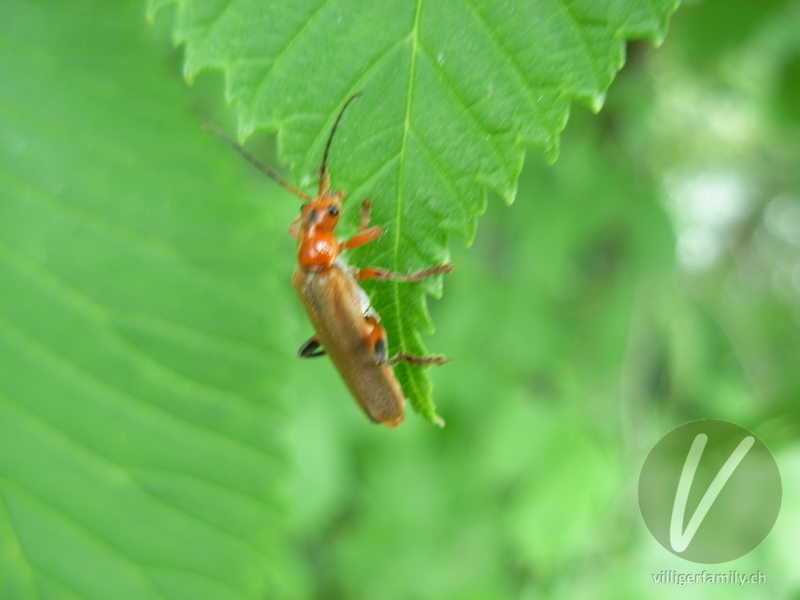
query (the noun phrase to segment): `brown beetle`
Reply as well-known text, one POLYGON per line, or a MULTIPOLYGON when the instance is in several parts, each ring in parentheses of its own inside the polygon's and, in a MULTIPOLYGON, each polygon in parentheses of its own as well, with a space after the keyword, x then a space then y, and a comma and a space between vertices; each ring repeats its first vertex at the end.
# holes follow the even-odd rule
POLYGON ((344 192, 331 192, 327 167, 327 159, 334 134, 345 110, 359 94, 355 94, 348 99, 339 113, 328 138, 319 171, 318 193, 312 198, 298 190, 256 159, 226 134, 214 127, 207 127, 222 137, 250 162, 304 202, 299 216, 290 224, 289 233, 298 240, 298 268, 293 275, 292 283, 308 314, 316 334, 300 347, 299 356, 305 358, 321 356, 327 354, 361 408, 371 420, 392 427, 399 425, 404 417, 404 396, 391 368, 401 360, 418 365, 442 364, 450 360, 440 355, 415 356, 401 351, 389 358, 387 336, 377 313, 372 307, 368 296, 357 282, 367 279, 412 282, 453 270, 452 264, 442 264, 409 274, 396 274, 380 268, 354 268, 346 265, 339 255, 345 250, 359 247, 376 239, 381 233, 380 227, 369 227, 370 203, 366 198, 362 202, 360 223, 356 234, 344 241, 340 241, 334 231, 339 219, 344 192))

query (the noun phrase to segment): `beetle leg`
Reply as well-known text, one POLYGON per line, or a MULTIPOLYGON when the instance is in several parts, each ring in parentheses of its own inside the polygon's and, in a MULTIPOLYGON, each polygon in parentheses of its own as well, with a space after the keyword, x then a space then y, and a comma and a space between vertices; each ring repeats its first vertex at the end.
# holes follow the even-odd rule
POLYGON ((321 345, 316 336, 313 336, 302 345, 298 351, 298 356, 301 358, 305 358, 318 357, 326 354, 325 350, 321 345))
POLYGON ((298 215, 290 224, 289 229, 289 234, 293 237, 299 239, 300 234, 300 230, 298 224, 302 220, 302 215, 298 215))
POLYGON ((367 345, 374 352, 376 364, 381 365, 386 364, 388 356, 388 348, 385 330, 374 313, 365 315, 365 322, 372 327, 367 338, 367 345))
POLYGON ((371 212, 371 203, 366 196, 362 201, 360 212, 360 220, 358 230, 360 232, 367 228, 369 224, 371 212))
POLYGON ((382 229, 378 226, 363 229, 344 242, 340 244, 340 249, 352 249, 366 244, 374 240, 382 234, 382 229))
POLYGON ((407 274, 399 274, 390 272, 384 269, 375 267, 369 268, 359 269, 355 271, 355 276, 358 281, 362 281, 368 279, 377 279, 383 281, 416 282, 431 276, 451 272, 455 266, 451 264, 442 264, 407 274))
POLYGON ((442 355, 416 356, 402 351, 389 358, 385 330, 375 316, 370 315, 365 317, 366 323, 373 325, 367 340, 368 346, 372 348, 375 354, 376 364, 383 365, 391 367, 403 361, 418 365, 429 365, 433 364, 440 365, 450 362, 450 359, 442 355))
POLYGON ((360 214, 360 221, 356 234, 340 245, 340 250, 356 248, 372 241, 381 235, 382 230, 379 226, 372 227, 368 227, 370 219, 371 207, 371 202, 365 197, 362 202, 360 214))
POLYGON ((442 365, 447 363, 451 360, 443 355, 416 356, 402 351, 396 354, 386 361, 384 364, 391 367, 402 361, 417 365, 429 365, 433 364, 438 365, 442 365))

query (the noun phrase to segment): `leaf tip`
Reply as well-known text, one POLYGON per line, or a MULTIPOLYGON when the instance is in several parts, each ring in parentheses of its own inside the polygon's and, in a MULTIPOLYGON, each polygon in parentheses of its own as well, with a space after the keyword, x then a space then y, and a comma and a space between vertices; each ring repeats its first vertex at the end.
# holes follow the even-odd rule
POLYGON ((606 94, 602 92, 597 93, 593 94, 588 98, 588 104, 593 113, 598 114, 604 105, 606 97, 606 94))
POLYGON ((420 412, 425 419, 430 423, 440 428, 445 428, 446 422, 436 411, 435 407, 431 406, 425 410, 420 412))
POLYGON ((555 163, 560 150, 558 133, 548 137, 543 148, 543 153, 546 161, 550 164, 555 163))
POLYGON ((193 86, 194 81, 197 71, 191 67, 188 61, 186 61, 183 71, 182 75, 185 82, 188 86, 193 86))

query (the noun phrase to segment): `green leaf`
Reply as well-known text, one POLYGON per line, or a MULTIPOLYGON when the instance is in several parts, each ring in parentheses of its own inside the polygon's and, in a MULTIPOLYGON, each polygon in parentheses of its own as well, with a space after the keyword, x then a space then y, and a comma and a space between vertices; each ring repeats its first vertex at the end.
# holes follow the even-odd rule
POLYGON ((275 349, 287 329, 278 315, 292 305, 283 290, 287 270, 263 268, 269 255, 255 206, 230 201, 244 196, 238 161, 220 161, 214 145, 190 113, 187 90, 169 71, 137 2, 38 1, 0 4, 0 328, 0 597, 7 599, 253 599, 275 590, 281 577, 283 455, 280 381, 289 367, 285 351, 275 349))
MULTIPOLYGON (((385 228, 383 238, 354 254, 354 262, 407 272, 447 260, 451 233, 471 242, 489 190, 512 202, 526 147, 532 146, 554 159, 571 100, 579 100, 598 110, 615 73, 623 64, 626 38, 641 36, 659 42, 677 0, 621 0, 614 2, 547 0, 539 2, 476 0, 381 2, 349 0, 287 0, 264 3, 226 0, 181 0, 178 5, 174 39, 185 46, 184 74, 190 79, 206 68, 224 70, 229 101, 235 105, 242 139, 258 130, 277 131, 279 158, 292 166, 298 181, 310 187, 334 118, 347 97, 358 90, 364 93, 345 118, 333 147, 330 165, 334 187, 350 193, 349 222, 355 222, 358 200, 366 194, 373 200, 373 222, 385 228)), ((419 354, 425 352, 418 331, 432 328, 423 293, 441 294, 440 279, 416 285, 397 283, 371 285, 374 303, 386 322, 392 348, 419 354)), ((414 408, 432 420, 436 418, 429 381, 423 369, 399 364, 397 374, 414 408)), ((171 0, 150 0, 151 15, 171 0)))

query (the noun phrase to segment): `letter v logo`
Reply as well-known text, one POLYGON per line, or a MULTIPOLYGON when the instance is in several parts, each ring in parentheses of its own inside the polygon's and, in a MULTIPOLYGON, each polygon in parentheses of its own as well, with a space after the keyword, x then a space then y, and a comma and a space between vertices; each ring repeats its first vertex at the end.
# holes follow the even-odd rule
POLYGON ((665 434, 654 446, 643 463, 639 479, 638 496, 641 513, 648 530, 667 551, 688 561, 703 564, 719 564, 739 558, 754 549, 766 538, 776 521, 781 506, 782 486, 777 463, 763 441, 746 429, 729 422, 709 419, 686 423, 665 434))
POLYGON ((688 498, 697 468, 709 437, 704 434, 698 434, 695 438, 690 449, 683 467, 675 495, 670 526, 670 544, 675 551, 680 553, 685 551, 722 489, 744 457, 752 447, 755 441, 754 436, 748 436, 743 439, 724 464, 706 491, 690 519, 686 529, 682 530, 688 498))

